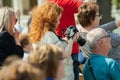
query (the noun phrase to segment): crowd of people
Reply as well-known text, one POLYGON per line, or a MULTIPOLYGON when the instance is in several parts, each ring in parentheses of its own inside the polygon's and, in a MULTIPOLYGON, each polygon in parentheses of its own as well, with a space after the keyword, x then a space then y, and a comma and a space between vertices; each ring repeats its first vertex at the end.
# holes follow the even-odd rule
POLYGON ((119 27, 120 27, 120 21, 112 21, 107 23, 103 25, 99 25, 102 16, 99 11, 99 6, 96 1, 97 0, 84 0, 86 1, 78 0, 46 0, 43 4, 34 8, 33 8, 31 16, 29 23, 29 32, 25 34, 21 33, 22 28, 19 24, 20 15, 20 11, 18 10, 16 11, 9 7, 1 7, 0 10, 0 17, 1 15, 0 24, 0 76, 0 80, 79 80, 79 71, 80 73, 79 65, 81 64, 78 60, 78 54, 82 54, 83 56, 86 60, 83 68, 83 72, 84 80, 119 80, 120 66, 120 47, 119 49, 120 43, 120 35, 116 33, 113 33, 113 30, 119 27), (69 38, 66 34, 65 36, 65 31, 71 26, 76 27, 74 16, 75 13, 77 13, 78 22, 83 27, 78 30, 79 31, 70 30, 74 28, 68 29, 70 37, 69 38), (85 41, 85 45, 84 43, 81 47, 78 43, 78 39, 82 37, 85 41))

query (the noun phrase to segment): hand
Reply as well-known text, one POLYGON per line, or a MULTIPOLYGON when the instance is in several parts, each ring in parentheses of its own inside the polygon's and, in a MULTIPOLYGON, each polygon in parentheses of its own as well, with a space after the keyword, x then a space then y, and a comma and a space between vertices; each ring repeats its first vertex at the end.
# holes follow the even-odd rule
POLYGON ((115 23, 117 27, 120 27, 120 20, 116 20, 115 23))
POLYGON ((21 45, 19 40, 19 36, 20 34, 15 28, 14 30, 14 38, 17 45, 21 45))
POLYGON ((77 42, 78 38, 79 38, 80 34, 78 31, 74 36, 73 38, 73 42, 77 42))

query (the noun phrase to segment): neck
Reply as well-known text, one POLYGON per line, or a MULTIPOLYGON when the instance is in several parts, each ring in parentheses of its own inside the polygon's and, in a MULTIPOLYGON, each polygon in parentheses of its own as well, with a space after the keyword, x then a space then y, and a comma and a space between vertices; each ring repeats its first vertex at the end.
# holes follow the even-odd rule
POLYGON ((93 29, 95 29, 91 26, 87 26, 81 29, 83 30, 80 31, 84 32, 88 32, 93 29))
POLYGON ((102 49, 96 49, 92 51, 93 53, 98 54, 105 56, 107 56, 107 52, 106 52, 102 49))

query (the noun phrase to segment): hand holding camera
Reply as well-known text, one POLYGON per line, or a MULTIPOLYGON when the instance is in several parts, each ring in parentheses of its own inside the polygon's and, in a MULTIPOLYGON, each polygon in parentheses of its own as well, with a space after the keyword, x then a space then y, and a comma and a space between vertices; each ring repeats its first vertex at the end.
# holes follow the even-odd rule
POLYGON ((65 34, 68 39, 72 38, 73 40, 76 39, 77 39, 77 43, 81 46, 83 46, 86 42, 87 41, 80 36, 78 36, 79 34, 79 32, 75 26, 71 25, 72 26, 69 26, 65 32, 65 34), (76 37, 76 38, 75 39, 75 37, 76 37))

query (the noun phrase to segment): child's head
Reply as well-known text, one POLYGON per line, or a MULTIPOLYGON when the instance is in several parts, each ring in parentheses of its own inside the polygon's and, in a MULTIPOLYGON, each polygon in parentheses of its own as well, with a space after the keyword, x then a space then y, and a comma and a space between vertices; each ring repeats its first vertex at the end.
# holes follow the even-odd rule
POLYGON ((27 48, 30 48, 31 45, 29 41, 29 37, 28 34, 21 34, 19 38, 21 45, 21 47, 29 49, 27 48))
POLYGON ((21 45, 23 48, 27 45, 29 44, 29 38, 28 34, 21 34, 19 38, 21 45))

